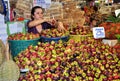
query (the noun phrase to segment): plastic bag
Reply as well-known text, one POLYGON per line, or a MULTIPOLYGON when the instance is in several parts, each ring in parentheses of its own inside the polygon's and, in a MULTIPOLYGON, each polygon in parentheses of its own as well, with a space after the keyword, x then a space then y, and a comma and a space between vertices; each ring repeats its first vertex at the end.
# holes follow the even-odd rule
POLYGON ((0 13, 2 14, 6 14, 6 8, 5 4, 3 0, 0 0, 0 13))

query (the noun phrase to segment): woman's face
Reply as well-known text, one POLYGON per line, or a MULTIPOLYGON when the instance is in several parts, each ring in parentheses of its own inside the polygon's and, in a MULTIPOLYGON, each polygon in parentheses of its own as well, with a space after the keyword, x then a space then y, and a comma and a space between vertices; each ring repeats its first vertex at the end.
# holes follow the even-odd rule
POLYGON ((42 19, 43 19, 43 10, 41 8, 37 8, 34 13, 33 17, 35 20, 42 19))

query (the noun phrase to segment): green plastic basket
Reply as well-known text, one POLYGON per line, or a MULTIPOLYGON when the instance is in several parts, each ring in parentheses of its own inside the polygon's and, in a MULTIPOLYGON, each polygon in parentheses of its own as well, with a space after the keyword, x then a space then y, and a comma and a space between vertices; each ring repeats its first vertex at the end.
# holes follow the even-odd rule
POLYGON ((13 58, 18 55, 21 51, 25 50, 28 46, 33 45, 37 45, 37 43, 38 43, 40 38, 36 38, 38 39, 28 40, 8 40, 9 45, 11 53, 13 57, 13 58))
POLYGON ((76 41, 77 42, 85 40, 87 37, 94 37, 91 35, 70 35, 70 39, 72 39, 76 41))

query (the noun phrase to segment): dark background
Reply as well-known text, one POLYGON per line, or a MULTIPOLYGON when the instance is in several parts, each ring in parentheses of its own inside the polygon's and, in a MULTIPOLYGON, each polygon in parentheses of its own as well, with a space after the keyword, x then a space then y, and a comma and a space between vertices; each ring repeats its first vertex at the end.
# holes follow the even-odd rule
POLYGON ((114 3, 120 3, 120 0, 114 0, 114 3))

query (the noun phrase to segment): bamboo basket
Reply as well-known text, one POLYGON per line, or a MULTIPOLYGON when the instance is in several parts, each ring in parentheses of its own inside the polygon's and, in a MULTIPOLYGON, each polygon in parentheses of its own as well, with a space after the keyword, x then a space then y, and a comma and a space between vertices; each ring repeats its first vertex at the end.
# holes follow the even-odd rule
POLYGON ((20 71, 19 68, 15 62, 11 59, 10 60, 10 55, 8 49, 9 51, 9 46, 7 43, 6 48, 6 59, 2 64, 0 68, 0 81, 18 81, 20 75, 20 71))
POLYGON ((0 45, 3 49, 5 52, 5 46, 2 40, 0 38, 0 45))
POLYGON ((0 46, 0 66, 3 62, 4 58, 3 54, 5 53, 2 52, 2 48, 0 46))
POLYGON ((3 42, 2 41, 1 39, 0 42, 0 66, 2 64, 5 58, 5 54, 4 56, 5 50, 5 46, 3 42))

